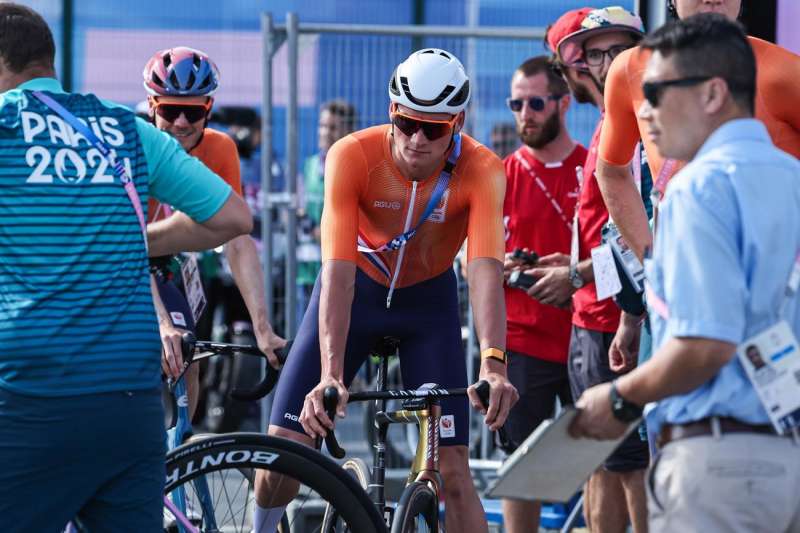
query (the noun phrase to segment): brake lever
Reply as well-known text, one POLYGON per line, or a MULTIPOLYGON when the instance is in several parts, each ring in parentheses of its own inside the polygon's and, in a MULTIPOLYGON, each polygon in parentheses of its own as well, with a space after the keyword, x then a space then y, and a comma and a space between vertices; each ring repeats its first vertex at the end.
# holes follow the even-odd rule
MULTIPOLYGON (((229 396, 241 401, 255 401, 269 394, 276 384, 280 371, 276 369, 267 360, 265 376, 263 380, 250 389, 232 389, 229 396)), ((275 350, 274 352, 282 367, 285 362, 294 340, 289 340, 284 347, 275 350)), ((267 357, 259 352, 260 356, 267 357)))
MULTIPOLYGON (((330 386, 325 389, 323 395, 323 406, 329 418, 334 422, 339 398, 339 394, 336 387, 330 386)), ((335 435, 334 429, 330 429, 324 439, 325 444, 331 456, 337 459, 341 459, 345 457, 346 453, 344 449, 340 447, 335 435)), ((321 437, 315 438, 315 446, 317 450, 321 449, 321 437)))

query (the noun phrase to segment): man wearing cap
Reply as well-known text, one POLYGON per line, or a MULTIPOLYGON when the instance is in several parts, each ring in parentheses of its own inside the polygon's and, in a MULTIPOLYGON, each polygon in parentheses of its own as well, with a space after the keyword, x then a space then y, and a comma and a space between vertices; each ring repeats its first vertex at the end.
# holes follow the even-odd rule
MULTIPOLYGON (((573 311, 568 370, 573 397, 578 398, 588 388, 597 384, 612 381, 617 375, 609 369, 608 350, 619 320, 619 309, 610 298, 598 300, 590 252, 601 244, 601 231, 609 217, 594 174, 597 160, 597 147, 603 119, 601 114, 583 170, 583 181, 578 203, 578 247, 571 257, 560 253, 542 258, 541 266, 526 272, 539 279, 530 293, 544 303, 563 306, 572 297, 573 311)), ((606 77, 613 59, 624 50, 633 46, 644 35, 640 18, 619 6, 593 10, 574 10, 561 17, 548 31, 548 42, 565 77, 588 92, 603 113, 604 108, 602 95, 606 77)), ((647 446, 636 434, 632 434, 588 480, 584 497, 584 508, 589 528, 594 532, 624 532, 630 520, 635 532, 646 531, 646 500, 644 488, 644 471, 649 461, 647 446)))
MULTIPOLYGON (((650 213, 645 214, 628 163, 634 155, 633 147, 641 135, 653 177, 656 196, 662 195, 668 182, 684 163, 674 159, 664 159, 649 138, 641 133, 646 132, 646 123, 635 115, 645 99, 640 85, 650 51, 637 47, 623 53, 610 69, 605 97, 607 110, 598 150, 597 179, 611 216, 628 244, 641 257, 645 249, 653 245, 648 221, 650 213)), ((796 157, 800 157, 800 108, 795 104, 800 98, 800 86, 796 82, 800 74, 800 57, 777 45, 752 37, 747 37, 757 59, 757 83, 755 117, 764 123, 775 145, 796 157)), ((610 350, 613 357, 631 364, 642 363, 651 356, 651 340, 649 323, 636 316, 623 313, 619 328, 610 350)), ((683 19, 699 13, 716 12, 734 21, 742 12, 742 0, 666 0, 672 16, 683 19)))
MULTIPOLYGON (((636 114, 644 99, 641 87, 643 74, 650 52, 637 47, 622 54, 608 73, 608 89, 605 94, 607 110, 598 150, 597 178, 611 214, 626 241, 640 258, 652 241, 645 213, 641 206, 628 163, 632 159, 636 142, 643 138, 653 177, 662 193, 667 181, 683 166, 682 162, 662 158, 655 146, 644 134, 647 126, 636 114)), ((781 47, 754 37, 747 37, 755 53, 757 65, 757 85, 755 117, 765 124, 772 140, 779 148, 800 158, 800 106, 795 105, 800 98, 800 86, 795 82, 800 76, 800 57, 781 47)), ((742 11, 742 0, 666 0, 671 14, 682 20, 698 13, 713 12, 719 13, 734 21, 742 11)))

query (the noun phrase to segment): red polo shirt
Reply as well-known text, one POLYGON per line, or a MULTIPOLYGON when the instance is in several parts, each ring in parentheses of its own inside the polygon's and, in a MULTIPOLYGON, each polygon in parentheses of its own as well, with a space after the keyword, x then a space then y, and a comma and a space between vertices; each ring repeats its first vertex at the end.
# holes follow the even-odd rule
MULTIPOLYGON (((572 222, 577 199, 577 187, 576 168, 584 164, 588 152, 583 146, 578 145, 563 162, 545 164, 537 160, 526 147, 522 147, 504 160, 507 181, 503 212, 506 253, 518 248, 527 248, 542 256, 557 252, 569 254, 571 239, 569 226, 572 222)), ((545 360, 566 364, 570 334, 571 315, 569 311, 542 304, 519 289, 505 287, 507 319, 507 345, 508 349, 545 360)))
MULTIPOLYGON (((600 245, 602 227, 608 220, 609 214, 599 188, 595 174, 597 163, 597 151, 603 120, 602 115, 593 136, 584 168, 584 182, 581 190, 578 211, 579 223, 580 261, 591 257, 591 249, 600 245)), ((619 323, 620 310, 611 297, 601 301, 597 300, 595 282, 587 284, 573 295, 573 311, 572 323, 585 329, 606 332, 616 332, 619 323)))

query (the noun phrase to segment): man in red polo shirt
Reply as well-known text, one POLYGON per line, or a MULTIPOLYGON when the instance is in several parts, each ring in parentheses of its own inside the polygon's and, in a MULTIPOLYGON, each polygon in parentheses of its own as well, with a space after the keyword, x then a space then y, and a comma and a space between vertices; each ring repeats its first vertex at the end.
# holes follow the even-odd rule
MULTIPOLYGON (((566 129, 565 118, 570 102, 568 86, 554 71, 547 56, 529 58, 519 66, 511 79, 511 93, 508 104, 515 120, 517 132, 523 145, 504 160, 507 181, 503 212, 506 250, 505 273, 507 277, 515 270, 523 267, 522 262, 511 257, 515 249, 529 250, 544 255, 569 252, 572 220, 578 194, 576 168, 584 164, 587 153, 585 148, 571 139, 566 129)), ((566 309, 545 305, 532 298, 523 290, 506 286, 508 378, 520 393, 520 399, 512 408, 504 426, 507 442, 501 443, 509 454, 544 420, 552 416, 557 396, 563 404, 572 403, 566 364, 570 337, 571 313, 566 309)), ((510 533, 538 530, 540 503, 505 499, 503 503, 504 527, 510 533)))
MULTIPOLYGON (((613 380, 617 375, 609 369, 608 350, 618 325, 620 310, 610 297, 599 300, 592 265, 591 251, 600 245, 602 229, 609 217, 595 177, 599 136, 603 119, 602 115, 593 137, 584 169, 578 209, 578 252, 571 257, 563 254, 542 258, 540 267, 526 271, 539 280, 528 293, 547 304, 566 305, 572 296, 573 313, 568 365, 572 396, 577 399, 584 390, 596 384, 613 380)), ((576 10, 565 14, 548 30, 548 42, 564 75, 593 95, 594 102, 603 113, 603 91, 605 79, 613 59, 624 50, 636 44, 643 34, 643 27, 639 18, 618 6, 590 11, 576 10)), ((635 533, 646 530, 646 500, 644 488, 644 473, 649 461, 647 446, 636 432, 609 457, 604 465, 587 482, 583 506, 591 532, 624 532, 630 520, 635 533)))

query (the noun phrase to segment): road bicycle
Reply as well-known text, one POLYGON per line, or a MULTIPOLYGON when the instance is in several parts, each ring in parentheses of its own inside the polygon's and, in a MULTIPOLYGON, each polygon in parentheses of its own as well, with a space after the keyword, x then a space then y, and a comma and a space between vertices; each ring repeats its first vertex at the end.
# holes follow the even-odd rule
MULTIPOLYGON (((378 430, 374 450, 373 468, 371 472, 363 460, 350 458, 341 467, 369 493, 373 508, 381 513, 391 533, 404 533, 420 531, 438 532, 442 528, 439 504, 442 487, 442 480, 439 470, 439 441, 441 417, 440 399, 468 394, 466 388, 445 389, 437 388, 435 384, 429 384, 415 390, 386 390, 386 378, 389 357, 398 353, 399 342, 396 338, 386 337, 374 351, 381 358, 375 391, 355 392, 349 395, 348 402, 376 401, 374 420, 378 430), (386 445, 388 429, 391 424, 418 424, 418 444, 406 483, 395 509, 387 505, 385 495, 386 445), (386 411, 386 401, 402 398, 402 410, 386 411)), ((328 505, 326 509, 321 529, 323 533, 357 531, 346 524, 338 508, 328 505)), ((324 406, 332 420, 338 401, 338 392, 333 386, 324 390, 324 406)), ((345 458, 346 453, 338 444, 334 431, 330 431, 324 440, 329 452, 337 459, 345 458)), ((482 380, 476 388, 484 406, 488 406, 489 384, 482 380)))

